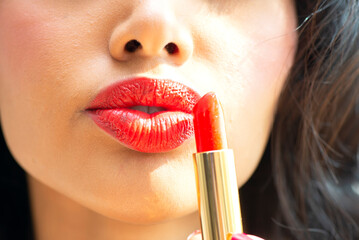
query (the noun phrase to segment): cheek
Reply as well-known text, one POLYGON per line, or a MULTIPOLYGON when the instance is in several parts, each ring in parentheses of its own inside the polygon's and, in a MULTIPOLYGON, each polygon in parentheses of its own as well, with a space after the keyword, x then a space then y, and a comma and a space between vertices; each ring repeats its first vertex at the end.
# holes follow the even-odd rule
POLYGON ((15 4, 7 3, 8 6, 0 8, 0 31, 1 35, 0 42, 2 74, 5 70, 9 73, 5 76, 5 81, 10 82, 14 79, 23 79, 20 76, 26 75, 32 66, 37 66, 41 63, 38 59, 42 59, 41 55, 47 54, 41 48, 46 42, 47 34, 49 34, 49 29, 46 29, 45 23, 47 19, 43 19, 42 14, 37 11, 37 9, 29 4, 15 4))
POLYGON ((278 98, 283 87, 286 78, 292 65, 296 48, 297 38, 294 30, 296 25, 294 10, 288 1, 277 0, 272 2, 254 1, 247 4, 249 8, 239 7, 240 11, 230 18, 225 18, 220 22, 211 23, 212 29, 218 29, 215 33, 209 30, 207 38, 213 40, 202 47, 203 51, 196 53, 200 54, 212 64, 208 78, 214 81, 201 84, 207 91, 216 91, 221 99, 225 113, 229 144, 236 154, 239 184, 243 184, 252 174, 260 159, 267 142, 270 132, 278 98))
POLYGON ((56 29, 54 24, 49 24, 53 20, 49 18, 47 14, 26 1, 6 1, 0 10, 0 100, 1 122, 6 139, 12 152, 16 159, 23 161, 21 165, 27 161, 31 161, 29 156, 33 156, 37 148, 42 148, 46 143, 41 141, 37 142, 35 149, 32 143, 33 139, 43 139, 43 130, 48 123, 44 116, 49 115, 49 110, 45 102, 50 102, 53 96, 49 90, 51 88, 56 88, 56 84, 51 83, 49 75, 57 72, 57 69, 49 67, 49 57, 50 53, 49 40, 56 29))
MULTIPOLYGON (((231 113, 229 126, 235 134, 231 135, 230 141, 237 150, 238 157, 238 172, 242 169, 248 169, 247 176, 249 178, 260 160, 271 130, 278 99, 292 64, 295 51, 295 36, 291 36, 260 44, 254 48, 255 50, 251 51, 250 56, 240 67, 243 80, 241 86, 241 96, 237 98, 239 101, 233 104, 226 104, 232 109, 231 113)), ((245 182, 247 177, 242 177, 239 182, 245 182)), ((238 83, 233 83, 233 85, 238 85, 238 83)))
MULTIPOLYGON (((239 134, 232 135, 231 142, 238 149, 237 153, 242 161, 238 162, 238 172, 241 169, 248 169, 250 174, 246 175, 249 177, 256 167, 261 157, 270 133, 278 99, 290 69, 292 65, 296 49, 297 37, 294 30, 296 25, 295 17, 293 9, 280 8, 283 11, 276 11, 269 8, 267 13, 259 14, 257 19, 248 20, 248 26, 258 30, 258 26, 263 26, 261 31, 252 32, 247 28, 241 33, 241 39, 245 39, 246 48, 242 52, 244 55, 243 60, 238 67, 240 70, 237 76, 243 81, 239 84, 237 79, 231 79, 230 82, 234 86, 239 85, 242 90, 237 104, 232 104, 231 109, 238 109, 231 117, 231 121, 230 125, 234 132, 239 134), (271 12, 276 14, 271 16, 271 12)), ((242 183, 245 177, 238 180, 242 183)))
MULTIPOLYGON (((51 19, 47 19, 45 14, 29 3, 25 1, 21 4, 9 1, 6 7, 0 8, 0 81, 1 109, 10 107, 3 106, 12 103, 14 110, 19 108, 21 104, 24 107, 32 101, 36 99, 36 95, 45 94, 45 81, 50 82, 46 77, 47 73, 51 71, 56 72, 55 68, 49 68, 49 58, 50 54, 49 40, 55 29, 50 27, 51 19)), ((51 47, 56 50, 56 45, 51 47)))

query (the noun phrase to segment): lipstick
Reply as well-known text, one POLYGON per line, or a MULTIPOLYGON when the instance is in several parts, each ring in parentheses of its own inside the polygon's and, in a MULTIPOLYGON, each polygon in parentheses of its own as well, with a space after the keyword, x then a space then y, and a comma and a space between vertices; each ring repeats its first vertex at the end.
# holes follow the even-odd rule
POLYGON ((227 148, 227 144, 223 112, 219 100, 213 92, 209 92, 200 99, 193 109, 194 119, 193 118, 197 151, 194 155, 194 162, 197 186, 198 203, 201 222, 201 227, 203 240, 223 240, 230 239, 233 233, 243 233, 239 201, 238 188, 235 169, 233 150, 227 148))

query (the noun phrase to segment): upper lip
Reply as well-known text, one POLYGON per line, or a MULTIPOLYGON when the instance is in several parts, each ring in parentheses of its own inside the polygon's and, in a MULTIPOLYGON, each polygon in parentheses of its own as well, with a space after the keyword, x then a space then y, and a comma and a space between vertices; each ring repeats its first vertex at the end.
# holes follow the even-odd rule
POLYGON ((201 96, 193 89, 181 83, 167 79, 159 79, 140 77, 142 78, 134 78, 114 83, 101 91, 89 105, 86 110, 110 109, 121 108, 130 108, 136 106, 147 106, 162 107, 169 111, 181 111, 187 113, 192 113, 193 108, 201 96))

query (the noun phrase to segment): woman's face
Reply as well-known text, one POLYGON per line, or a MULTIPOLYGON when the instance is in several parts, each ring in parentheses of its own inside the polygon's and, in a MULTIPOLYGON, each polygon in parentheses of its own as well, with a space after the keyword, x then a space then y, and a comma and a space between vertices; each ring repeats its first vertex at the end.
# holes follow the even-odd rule
MULTIPOLYGON (((147 223, 178 217, 195 211, 197 204, 192 154, 195 150, 194 136, 187 137, 170 151, 150 153, 132 150, 131 146, 119 141, 97 124, 87 110, 101 91, 112 84, 120 84, 129 79, 141 77, 171 80, 187 86, 202 95, 209 91, 215 91, 221 100, 225 115, 229 147, 234 149, 237 167, 238 184, 242 185, 252 174, 260 159, 269 135, 278 97, 293 61, 296 45, 295 27, 296 23, 295 9, 291 0, 248 0, 214 1, 192 0, 108 0, 104 1, 34 0, 14 0, 0 2, 0 101, 1 123, 9 148, 20 165, 33 177, 90 209, 109 217, 127 222, 147 223), (134 39, 142 45, 136 49, 129 48, 128 42, 134 39)), ((127 118, 125 113, 122 120, 131 124, 127 118)))

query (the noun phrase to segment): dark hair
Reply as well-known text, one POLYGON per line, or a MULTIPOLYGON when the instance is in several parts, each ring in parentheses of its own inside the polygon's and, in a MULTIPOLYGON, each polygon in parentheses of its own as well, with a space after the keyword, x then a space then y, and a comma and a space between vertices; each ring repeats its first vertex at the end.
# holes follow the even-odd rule
MULTIPOLYGON (((348 240, 359 239, 359 228, 357 223, 359 216, 359 180, 358 165, 359 123, 358 119, 359 71, 359 3, 354 0, 302 0, 296 2, 299 24, 298 35, 299 43, 295 61, 285 87, 280 98, 271 137, 259 168, 248 182, 240 191, 245 227, 245 231, 270 239, 322 239, 348 240)), ((25 173, 11 157, 3 139, 1 145, 0 189, 1 193, 0 216, 0 239, 32 239, 32 231, 25 173)))
POLYGON ((331 239, 340 240, 359 239, 359 170, 358 166, 359 156, 359 15, 359 2, 354 0, 331 0, 315 1, 297 1, 298 22, 303 24, 298 30, 299 43, 295 61, 279 102, 270 142, 263 160, 270 155, 271 163, 264 163, 272 170, 272 178, 267 179, 268 187, 258 191, 258 184, 264 184, 258 178, 258 174, 263 175, 264 170, 260 167, 252 180, 242 189, 243 201, 249 202, 258 197, 256 206, 260 206, 261 212, 257 210, 244 210, 248 214, 249 232, 275 239, 331 239), (264 216, 266 220, 261 219, 272 229, 256 230, 256 221, 264 216), (275 191, 277 196, 266 197, 273 194, 269 191, 275 191), (246 190, 251 192, 249 196, 246 190))

